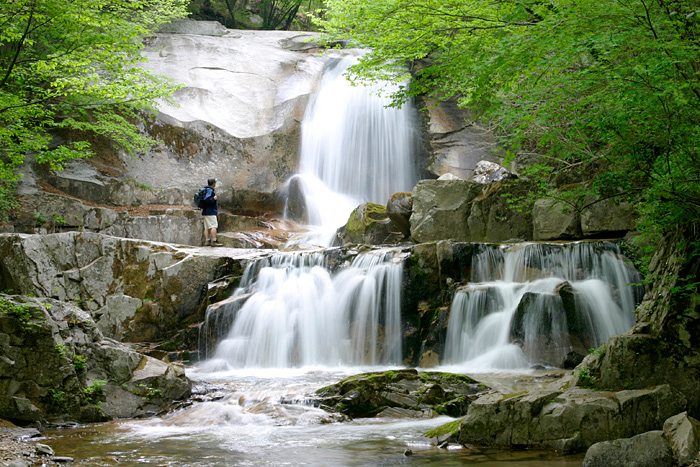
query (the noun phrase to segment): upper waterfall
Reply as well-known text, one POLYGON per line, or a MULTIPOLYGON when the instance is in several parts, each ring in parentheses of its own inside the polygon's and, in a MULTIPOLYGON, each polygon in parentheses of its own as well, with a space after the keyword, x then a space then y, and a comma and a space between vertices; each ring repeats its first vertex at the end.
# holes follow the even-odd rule
POLYGON ((398 108, 390 107, 391 99, 385 95, 393 86, 387 83, 370 86, 354 85, 344 76, 348 67, 357 61, 357 57, 347 56, 334 63, 325 73, 319 91, 311 97, 302 123, 299 174, 295 176, 303 194, 305 207, 304 220, 309 225, 320 226, 333 231, 345 223, 352 210, 364 201, 385 204, 392 194, 402 191, 410 191, 417 181, 414 165, 414 155, 416 144, 416 112, 409 104, 398 108))

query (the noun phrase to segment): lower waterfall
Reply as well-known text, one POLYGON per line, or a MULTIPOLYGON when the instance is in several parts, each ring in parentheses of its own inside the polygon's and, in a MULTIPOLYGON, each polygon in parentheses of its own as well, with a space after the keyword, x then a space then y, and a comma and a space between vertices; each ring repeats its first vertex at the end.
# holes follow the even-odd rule
POLYGON ((587 354, 589 349, 599 347, 610 335, 623 333, 635 323, 634 310, 643 293, 640 275, 621 254, 618 246, 608 242, 580 242, 571 244, 519 244, 504 246, 476 244, 472 260, 472 282, 458 289, 454 297, 450 312, 445 351, 445 364, 458 364, 472 371, 523 370, 535 364, 560 367, 569 353, 587 354))
POLYGON ((208 362, 209 368, 285 368, 303 366, 398 365, 402 360, 400 318, 403 259, 395 250, 382 250, 357 255, 352 262, 333 275, 329 272, 323 253, 280 253, 250 265, 242 284, 228 301, 208 308, 199 349, 213 349, 213 341, 219 341, 208 362))

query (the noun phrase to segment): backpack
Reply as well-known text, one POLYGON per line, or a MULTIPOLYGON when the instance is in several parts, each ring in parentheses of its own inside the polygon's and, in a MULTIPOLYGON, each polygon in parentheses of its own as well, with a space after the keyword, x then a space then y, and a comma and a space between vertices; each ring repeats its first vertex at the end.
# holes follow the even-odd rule
POLYGON ((206 188, 208 187, 202 187, 194 194, 194 198, 193 199, 195 206, 201 209, 202 209, 206 206, 203 205, 203 201, 206 194, 206 188))

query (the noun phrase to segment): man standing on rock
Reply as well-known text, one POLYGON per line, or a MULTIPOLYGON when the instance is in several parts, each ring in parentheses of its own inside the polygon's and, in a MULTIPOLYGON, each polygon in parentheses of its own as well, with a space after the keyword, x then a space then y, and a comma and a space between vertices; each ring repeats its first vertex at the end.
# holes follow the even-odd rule
POLYGON ((218 212, 217 203, 217 196, 215 193, 216 180, 213 178, 209 178, 207 184, 206 191, 202 201, 202 213, 204 225, 204 231, 205 241, 204 246, 224 246, 217 239, 217 231, 218 225, 217 216, 218 212))

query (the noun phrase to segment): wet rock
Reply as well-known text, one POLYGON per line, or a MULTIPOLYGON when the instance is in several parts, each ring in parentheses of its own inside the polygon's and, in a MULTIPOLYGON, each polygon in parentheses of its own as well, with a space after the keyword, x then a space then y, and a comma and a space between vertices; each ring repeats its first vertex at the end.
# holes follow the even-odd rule
POLYGON ((460 442, 485 446, 542 448, 555 449, 565 452, 581 452, 597 442, 633 436, 660 427, 669 416, 676 413, 685 406, 686 399, 666 384, 649 389, 612 392, 575 389, 565 391, 549 390, 539 390, 514 394, 491 393, 481 397, 470 405, 460 429, 460 442))
POLYGON ((684 466, 691 464, 697 459, 700 448, 700 422, 694 418, 689 416, 686 411, 668 419, 664 422, 663 429, 664 435, 669 442, 677 465, 684 466))
POLYGON ((670 467, 674 465, 671 448, 662 431, 650 431, 631 438, 600 442, 591 446, 587 451, 582 467, 626 467, 630 466, 641 467, 670 467))
POLYGON ((395 227, 387 215, 387 211, 385 206, 372 203, 363 203, 354 210, 351 214, 346 225, 338 230, 334 244, 338 245, 342 245, 350 243, 378 245, 383 244, 396 243, 401 240, 402 234, 398 233, 395 227))
POLYGON ((467 222, 470 234, 470 241, 489 242, 506 242, 531 240, 533 236, 532 205, 524 202, 520 205, 511 205, 511 199, 526 198, 531 189, 529 182, 521 180, 507 180, 482 186, 484 191, 473 201, 467 222))
POLYGON ((434 416, 441 413, 456 416, 465 413, 473 395, 487 389, 484 385, 464 375, 432 372, 419 372, 415 370, 398 370, 384 372, 366 373, 347 378, 336 384, 318 390, 316 395, 322 408, 342 413, 355 418, 374 417, 389 408, 408 410, 415 412, 417 416, 434 416))
POLYGON ((448 442, 459 443, 459 436, 461 420, 456 420, 440 426, 423 434, 423 437, 429 441, 432 446, 440 446, 448 442))
POLYGON ((495 162, 485 161, 483 160, 478 162, 474 170, 474 173, 471 180, 478 183, 486 184, 495 182, 499 182, 504 180, 517 178, 517 176, 510 172, 505 168, 495 162))
POLYGON ((43 444, 39 443, 36 443, 35 445, 36 453, 40 455, 51 456, 55 455, 53 450, 50 446, 43 444))
POLYGON ((412 197, 410 192, 402 192, 393 194, 387 202, 387 215, 389 218, 402 234, 407 237, 410 236, 410 219, 412 211, 413 202, 412 197))

